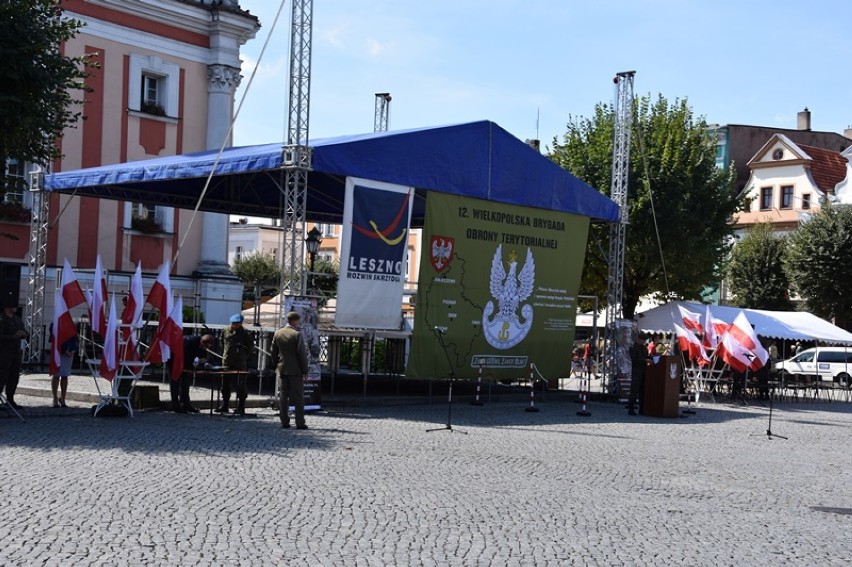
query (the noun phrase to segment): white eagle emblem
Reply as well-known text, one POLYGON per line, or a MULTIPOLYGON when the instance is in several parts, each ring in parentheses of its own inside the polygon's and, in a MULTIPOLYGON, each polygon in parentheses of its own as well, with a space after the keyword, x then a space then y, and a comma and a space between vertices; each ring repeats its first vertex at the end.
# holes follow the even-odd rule
POLYGON ((483 314, 483 327, 485 331, 486 340, 495 348, 506 349, 516 345, 525 337, 531 328, 533 311, 529 304, 523 305, 521 312, 522 319, 518 317, 517 310, 520 304, 533 294, 535 275, 535 266, 531 249, 527 248, 526 258, 519 274, 517 270, 518 266, 517 257, 513 249, 509 255, 508 274, 504 268, 502 257, 502 245, 498 245, 492 260, 490 275, 490 292, 498 304, 496 314, 494 304, 491 300, 486 304, 483 314), (492 313, 494 317, 490 320, 492 313))
POLYGON ((442 236, 433 236, 431 239, 431 250, 430 263, 437 272, 440 272, 447 268, 452 261, 454 249, 454 239, 442 236))

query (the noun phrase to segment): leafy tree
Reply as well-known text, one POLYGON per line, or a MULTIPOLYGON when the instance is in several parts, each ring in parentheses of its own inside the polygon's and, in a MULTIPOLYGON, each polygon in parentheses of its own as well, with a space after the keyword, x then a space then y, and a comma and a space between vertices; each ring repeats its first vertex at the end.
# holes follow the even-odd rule
MULTIPOLYGON (((676 100, 671 104, 661 95, 653 102, 650 96, 635 100, 628 184, 629 222, 626 238, 623 305, 624 316, 631 319, 640 297, 647 294, 664 296, 668 287, 672 298, 697 298, 709 287, 716 286, 721 278, 721 265, 729 250, 733 230, 729 223, 730 216, 741 208, 741 201, 733 194, 734 180, 733 168, 723 172, 715 167, 715 141, 708 136, 705 120, 695 118, 686 100, 676 100), (665 273, 661 262, 659 245, 665 260, 665 273), (651 193, 657 222, 652 211, 651 193)), ((551 159, 606 195, 610 193, 614 124, 613 109, 608 104, 599 103, 592 118, 571 118, 561 144, 554 138, 551 159)), ((594 225, 591 229, 580 293, 606 298, 609 225, 594 225)))
POLYGON ((852 205, 836 205, 823 208, 814 214, 811 220, 789 235, 787 251, 784 258, 784 268, 792 286, 804 300, 809 309, 823 318, 834 319, 838 326, 849 328, 852 323, 852 205))
POLYGON ((255 309, 255 320, 258 320, 259 314, 261 291, 264 284, 277 286, 281 276, 281 268, 279 264, 271 254, 264 254, 259 252, 236 258, 230 270, 249 288, 253 290, 255 309))
MULTIPOLYGON (((309 292, 312 291, 321 297, 319 302, 321 306, 325 304, 329 298, 336 297, 339 278, 339 263, 331 261, 325 258, 318 258, 314 264, 314 275, 308 276, 309 280, 308 286, 309 292)), ((305 267, 306 273, 308 273, 309 267, 305 267)))
MULTIPOLYGON (((3 80, 0 89, 0 164, 5 165, 9 158, 40 164, 47 164, 59 155, 58 141, 65 127, 75 124, 81 114, 80 106, 73 106, 81 101, 71 94, 85 91, 84 79, 89 75, 87 68, 95 66, 90 56, 70 57, 61 54, 60 45, 75 36, 83 24, 76 20, 63 18, 59 0, 7 0, 0 3, 0 58, 3 80)), ((0 166, 0 198, 7 190, 6 168, 0 166)))
POLYGON ((731 291, 735 297, 735 304, 741 307, 774 310, 789 310, 792 306, 789 296, 789 281, 783 268, 783 258, 787 245, 785 236, 776 236, 770 223, 760 223, 749 229, 743 239, 734 246, 726 271, 727 280, 730 284, 731 291))

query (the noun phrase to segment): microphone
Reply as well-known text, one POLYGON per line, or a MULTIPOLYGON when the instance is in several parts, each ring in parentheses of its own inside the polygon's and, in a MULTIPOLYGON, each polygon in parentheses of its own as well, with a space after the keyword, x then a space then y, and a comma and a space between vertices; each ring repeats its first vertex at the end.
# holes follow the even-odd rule
POLYGON ((440 334, 444 334, 444 332, 445 332, 443 328, 438 326, 436 326, 432 329, 436 332, 440 334))

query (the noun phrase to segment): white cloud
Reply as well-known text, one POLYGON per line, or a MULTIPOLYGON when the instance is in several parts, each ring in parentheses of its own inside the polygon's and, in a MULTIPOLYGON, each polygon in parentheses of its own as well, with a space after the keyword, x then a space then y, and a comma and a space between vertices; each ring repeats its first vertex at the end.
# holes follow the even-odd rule
POLYGON ((385 44, 383 44, 377 40, 372 38, 366 38, 368 53, 372 56, 378 56, 385 52, 387 48, 385 44))
POLYGON ((328 43, 337 48, 343 48, 345 44, 343 36, 350 26, 344 24, 332 29, 325 29, 321 34, 321 38, 328 43))

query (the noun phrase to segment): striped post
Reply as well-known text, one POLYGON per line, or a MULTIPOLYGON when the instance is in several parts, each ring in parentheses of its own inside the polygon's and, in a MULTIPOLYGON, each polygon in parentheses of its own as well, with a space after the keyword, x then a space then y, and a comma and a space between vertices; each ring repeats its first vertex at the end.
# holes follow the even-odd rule
POLYGON ((482 377, 483 369, 483 365, 482 360, 480 360, 477 383, 476 388, 475 399, 469 403, 475 406, 482 406, 483 402, 480 400, 482 377))
POLYGON ((579 400, 582 408, 576 412, 576 415, 586 417, 591 415, 587 408, 587 398, 590 388, 590 378, 591 372, 586 373, 585 369, 581 376, 580 385, 579 400))
POLYGON ((527 412, 538 412, 539 410, 535 405, 535 397, 534 393, 535 389, 535 385, 533 371, 534 366, 531 361, 529 368, 530 392, 530 405, 524 410, 527 412))

